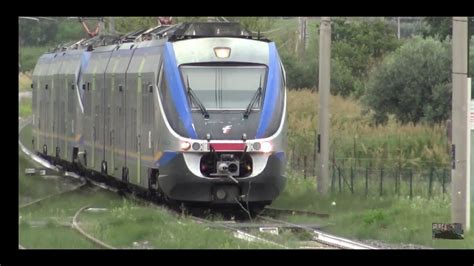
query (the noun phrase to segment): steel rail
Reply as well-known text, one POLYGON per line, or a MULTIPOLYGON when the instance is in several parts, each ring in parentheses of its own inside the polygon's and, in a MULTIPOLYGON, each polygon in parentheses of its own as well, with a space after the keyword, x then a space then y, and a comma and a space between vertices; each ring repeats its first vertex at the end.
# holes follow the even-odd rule
POLYGON ((259 218, 270 221, 275 222, 279 222, 285 224, 293 225, 301 228, 313 234, 314 238, 313 239, 314 241, 325 244, 331 246, 343 249, 377 249, 377 248, 358 242, 348 239, 329 234, 304 226, 281 220, 279 220, 263 216, 259 216, 259 218))
POLYGON ((329 217, 331 215, 324 213, 320 213, 312 211, 302 210, 287 209, 272 207, 267 206, 267 207, 264 208, 264 212, 266 211, 279 213, 290 214, 292 215, 297 214, 303 215, 316 216, 320 217, 325 218, 329 217))
POLYGON ((94 237, 88 233, 82 228, 79 225, 78 221, 78 217, 83 210, 89 207, 89 205, 86 205, 78 210, 75 214, 73 218, 72 224, 73 228, 77 230, 80 234, 84 236, 97 245, 103 248, 108 249, 116 249, 116 248, 94 237))

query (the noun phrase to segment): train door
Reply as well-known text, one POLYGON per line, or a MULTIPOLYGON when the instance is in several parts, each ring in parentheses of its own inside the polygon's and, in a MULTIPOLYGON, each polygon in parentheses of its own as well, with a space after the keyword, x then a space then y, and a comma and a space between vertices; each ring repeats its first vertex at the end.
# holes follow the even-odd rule
POLYGON ((57 58, 57 54, 55 54, 52 59, 49 66, 48 70, 48 74, 46 77, 48 82, 45 86, 47 97, 45 101, 47 105, 45 126, 46 148, 46 153, 50 155, 54 156, 54 133, 55 129, 54 118, 54 113, 56 105, 56 97, 54 87, 55 87, 54 78, 54 74, 56 70, 57 58))
POLYGON ((59 57, 58 67, 57 71, 55 75, 55 79, 56 87, 55 87, 57 103, 57 107, 55 115, 56 119, 55 123, 56 125, 55 140, 55 155, 60 158, 65 158, 61 155, 64 154, 65 138, 64 129, 65 119, 64 114, 65 110, 64 97, 67 89, 67 85, 65 83, 65 61, 67 56, 66 53, 62 53, 59 57))
POLYGON ((143 52, 143 49, 138 48, 134 54, 126 74, 127 84, 126 96, 127 112, 126 116, 127 128, 131 129, 127 133, 127 138, 129 142, 127 145, 127 164, 129 164, 129 172, 131 177, 130 181, 136 184, 142 184, 141 162, 142 152, 142 134, 141 130, 142 124, 142 91, 143 81, 142 72, 146 59, 143 52))
POLYGON ((115 136, 114 131, 115 127, 116 115, 114 114, 115 106, 115 96, 114 91, 118 90, 116 87, 116 70, 119 62, 119 58, 113 52, 106 70, 104 76, 105 81, 104 98, 105 115, 104 116, 104 140, 106 147, 104 157, 105 162, 107 166, 107 172, 110 176, 116 174, 114 152, 115 154, 115 136))
POLYGON ((42 93, 41 86, 41 74, 46 66, 45 63, 44 54, 38 61, 33 72, 32 85, 31 83, 32 93, 32 97, 33 119, 33 145, 32 149, 38 151, 39 139, 39 123, 41 115, 40 111, 41 91, 42 93))
POLYGON ((108 167, 105 158, 105 152, 108 147, 106 141, 106 124, 108 124, 107 118, 107 110, 108 112, 105 90, 106 92, 105 73, 110 59, 112 47, 102 47, 100 53, 99 51, 95 59, 98 60, 97 68, 94 73, 94 87, 92 95, 95 98, 94 103, 94 122, 95 136, 94 141, 95 159, 95 170, 103 173, 108 172, 108 167))
MULTIPOLYGON (((67 82, 68 82, 69 87, 67 95, 66 106, 67 114, 66 119, 67 123, 66 131, 67 131, 66 135, 67 139, 65 151, 66 153, 66 158, 72 158, 72 152, 72 148, 75 138, 74 130, 75 116, 75 112, 76 108, 74 98, 77 89, 75 84, 73 70, 74 72, 74 67, 75 63, 71 63, 69 70, 67 82)), ((77 57, 74 62, 79 60, 77 57)))
POLYGON ((132 137, 133 131, 131 118, 135 117, 134 112, 134 102, 130 98, 133 94, 133 88, 135 88, 136 80, 135 83, 131 82, 128 74, 127 73, 134 55, 135 51, 133 42, 129 44, 122 44, 120 49, 115 52, 119 58, 119 62, 116 69, 115 69, 117 89, 115 92, 114 104, 116 112, 116 118, 114 122, 115 127, 114 131, 114 135, 117 136, 117 144, 114 155, 114 166, 121 171, 117 174, 121 176, 121 179, 127 182, 131 181, 132 171, 134 167, 131 167, 132 157, 135 153, 135 149, 131 147, 135 144, 132 137))
MULTIPOLYGON (((92 148, 93 138, 93 134, 92 111, 92 104, 93 99, 91 96, 91 91, 92 75, 90 72, 84 76, 83 93, 84 91, 83 98, 84 109, 83 124, 83 133, 85 154, 86 158, 85 162, 86 166, 93 166, 93 162, 92 158, 94 153, 92 148)), ((93 67, 94 62, 91 62, 89 66, 90 68, 94 68, 93 67)))
POLYGON ((141 82, 141 90, 139 91, 141 100, 140 116, 141 120, 139 127, 141 139, 140 144, 140 151, 141 155, 140 166, 140 172, 139 170, 141 185, 144 186, 148 186, 149 170, 150 168, 154 168, 153 164, 155 159, 154 122, 154 92, 155 76, 159 67, 160 58, 159 51, 160 53, 159 47, 156 46, 152 47, 147 47, 144 54, 143 61, 139 64, 138 78, 141 82))

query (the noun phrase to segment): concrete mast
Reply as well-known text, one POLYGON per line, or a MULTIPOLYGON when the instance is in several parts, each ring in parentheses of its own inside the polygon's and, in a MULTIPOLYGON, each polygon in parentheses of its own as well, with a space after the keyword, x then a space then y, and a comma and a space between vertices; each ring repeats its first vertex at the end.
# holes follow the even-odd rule
POLYGON ((320 36, 319 59, 319 87, 318 85, 319 93, 319 123, 318 127, 320 140, 319 158, 319 165, 317 180, 317 189, 320 195, 326 195, 328 191, 329 186, 329 126, 330 128, 329 120, 330 114, 329 110, 330 82, 330 70, 331 48, 331 21, 330 17, 322 17, 320 24, 320 36))
POLYGON ((470 151, 469 106, 471 97, 471 93, 468 89, 467 79, 468 51, 468 21, 467 17, 453 17, 453 30, 452 53, 453 62, 452 69, 452 130, 453 134, 452 157, 452 193, 451 191, 452 203, 451 214, 453 223, 461 223, 465 231, 469 231, 470 225, 470 151))

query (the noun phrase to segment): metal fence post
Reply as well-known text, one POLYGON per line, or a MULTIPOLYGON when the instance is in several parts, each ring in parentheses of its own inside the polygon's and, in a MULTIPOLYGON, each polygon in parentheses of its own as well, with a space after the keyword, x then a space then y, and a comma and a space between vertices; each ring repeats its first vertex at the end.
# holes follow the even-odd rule
POLYGON ((398 194, 398 178, 400 171, 400 169, 396 169, 394 178, 395 182, 395 194, 398 194))
POLYGON ((433 172, 434 170, 432 165, 430 169, 429 180, 429 186, 428 195, 429 199, 431 199, 432 191, 432 186, 433 172))
POLYGON ((331 185, 331 192, 333 192, 334 194, 335 186, 334 188, 335 183, 336 167, 334 162, 333 160, 332 170, 333 168, 332 172, 331 185))
POLYGON ((306 179, 307 162, 307 157, 308 156, 304 155, 303 168, 304 179, 306 179))
POLYGON ((366 166, 365 181, 365 194, 367 197, 368 193, 368 169, 370 169, 366 166))
POLYGON ((339 166, 338 168, 338 179, 339 193, 341 192, 341 170, 339 166))
POLYGON ((444 196, 446 192, 445 187, 445 183, 446 169, 443 169, 442 182, 442 190, 443 198, 444 200, 444 196))
POLYGON ((313 150, 313 162, 312 166, 313 176, 316 176, 316 152, 317 151, 313 150))
POLYGON ((384 175, 383 166, 380 170, 380 196, 384 195, 383 194, 383 173, 384 175))
POLYGON ((354 177, 353 168, 351 165, 350 183, 351 189, 351 194, 355 193, 354 192, 353 181, 354 177))
POLYGON ((295 147, 293 146, 291 153, 291 166, 294 170, 295 166, 295 147))
POLYGON ((411 168, 409 172, 409 178, 410 176, 409 180, 410 184, 409 185, 410 189, 409 196, 410 194, 410 199, 412 199, 413 193, 412 194, 412 189, 413 173, 411 168))

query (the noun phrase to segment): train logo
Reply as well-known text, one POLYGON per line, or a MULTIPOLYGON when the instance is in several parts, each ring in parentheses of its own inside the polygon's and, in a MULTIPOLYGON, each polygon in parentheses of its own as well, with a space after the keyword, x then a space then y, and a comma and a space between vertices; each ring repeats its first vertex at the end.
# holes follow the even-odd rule
POLYGON ((232 125, 228 125, 222 128, 223 134, 227 134, 231 132, 230 131, 232 127, 232 125))

